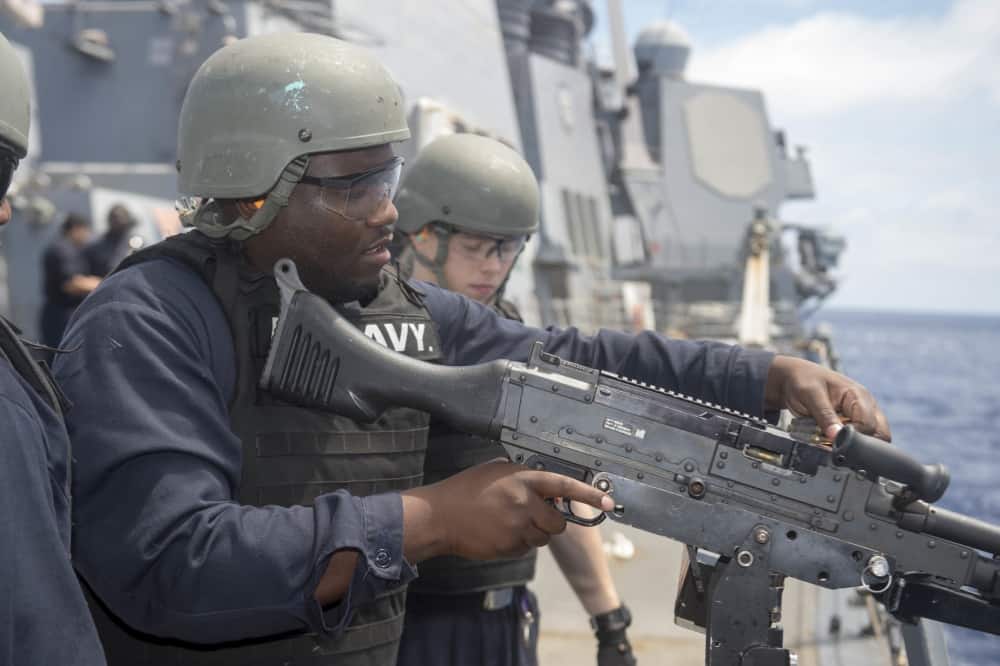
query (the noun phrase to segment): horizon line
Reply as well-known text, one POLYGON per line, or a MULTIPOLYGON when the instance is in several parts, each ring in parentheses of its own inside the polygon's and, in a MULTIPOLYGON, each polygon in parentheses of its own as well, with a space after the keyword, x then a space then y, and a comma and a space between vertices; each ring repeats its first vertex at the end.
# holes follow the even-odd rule
POLYGON ((823 305, 806 318, 811 318, 825 311, 879 314, 892 314, 938 316, 958 316, 969 317, 1000 318, 1000 311, 966 310, 923 310, 904 307, 897 307, 889 306, 885 307, 858 305, 838 305, 829 306, 823 305))

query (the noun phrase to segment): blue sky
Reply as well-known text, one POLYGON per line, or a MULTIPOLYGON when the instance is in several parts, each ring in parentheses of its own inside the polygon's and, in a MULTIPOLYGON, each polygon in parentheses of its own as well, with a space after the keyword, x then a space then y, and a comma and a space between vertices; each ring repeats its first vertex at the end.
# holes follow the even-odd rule
MULTIPOLYGON (((625 0, 626 27, 631 39, 645 24, 669 18, 685 28, 694 46, 688 68, 689 80, 756 88, 765 92, 772 124, 786 130, 790 143, 807 145, 818 193, 816 201, 788 204, 780 211, 785 219, 829 225, 847 237, 849 244, 841 265, 842 285, 830 305, 884 309, 1000 313, 1000 3, 994 0, 843 2, 832 3, 809 0, 678 1, 625 0)), ((594 38, 599 53, 605 49, 603 2, 598 0, 594 38)))

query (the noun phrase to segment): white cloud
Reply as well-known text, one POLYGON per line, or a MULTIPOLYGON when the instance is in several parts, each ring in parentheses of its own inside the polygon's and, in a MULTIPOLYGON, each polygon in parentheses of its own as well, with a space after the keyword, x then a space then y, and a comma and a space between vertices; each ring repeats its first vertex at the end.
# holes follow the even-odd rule
POLYGON ((771 106, 788 115, 832 114, 864 104, 892 101, 942 100, 970 90, 986 90, 995 104, 1000 105, 1000 4, 994 0, 965 0, 956 3, 944 17, 912 16, 887 19, 868 18, 841 12, 823 12, 788 25, 772 26, 718 48, 702 51, 694 47, 689 75, 692 80, 731 83, 763 89, 771 106))
POLYGON ((857 13, 823 10, 803 19, 751 32, 711 49, 693 48, 689 80, 761 89, 772 115, 794 140, 807 143, 819 194, 815 201, 788 204, 780 213, 785 219, 829 224, 849 241, 839 272, 845 279, 832 301, 843 306, 1000 312, 1000 190, 995 185, 995 174, 1000 172, 1000 134, 996 120, 1000 112, 1000 3, 995 0, 958 0, 940 17, 909 15, 878 19, 857 13))
POLYGON ((948 271, 952 269, 965 271, 978 270, 993 276, 986 284, 965 285, 966 290, 993 289, 992 285, 1000 276, 1000 261, 996 260, 1000 247, 1000 214, 990 195, 972 183, 965 187, 944 186, 924 192, 912 191, 909 200, 890 205, 877 198, 865 197, 862 204, 845 207, 837 211, 835 229, 848 238, 848 249, 844 256, 844 270, 866 281, 879 274, 878 267, 891 264, 918 274, 932 267, 937 271, 941 281, 949 281, 948 271))

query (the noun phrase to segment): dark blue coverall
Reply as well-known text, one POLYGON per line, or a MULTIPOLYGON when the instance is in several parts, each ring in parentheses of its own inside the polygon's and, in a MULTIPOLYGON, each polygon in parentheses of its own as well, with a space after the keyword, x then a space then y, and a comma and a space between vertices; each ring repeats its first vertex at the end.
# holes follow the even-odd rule
POLYGON ((67 294, 62 286, 75 275, 90 275, 90 267, 83 249, 77 247, 67 238, 61 236, 56 238, 43 254, 43 291, 45 299, 40 318, 40 328, 43 342, 50 347, 58 347, 63 333, 72 315, 77 307, 85 298, 86 294, 76 295, 67 294))
POLYGON ((70 561, 70 444, 62 419, 52 406, 15 370, 4 354, 0 353, 0 666, 31 665, 99 666, 106 662, 78 581, 70 561))

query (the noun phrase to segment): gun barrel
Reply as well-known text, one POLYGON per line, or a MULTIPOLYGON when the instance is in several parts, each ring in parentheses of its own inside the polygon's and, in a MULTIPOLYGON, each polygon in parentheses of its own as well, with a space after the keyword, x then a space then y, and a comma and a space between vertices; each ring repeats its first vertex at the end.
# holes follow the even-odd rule
POLYGON ((981 592, 983 596, 994 602, 1000 602, 1000 561, 994 559, 990 559, 980 556, 976 561, 971 580, 972 585, 981 592))
POLYGON ((943 465, 924 465, 900 449, 876 438, 859 433, 849 425, 841 429, 834 442, 833 453, 836 462, 855 470, 862 470, 895 481, 905 484, 921 499, 930 502, 936 501, 943 496, 950 482, 950 474, 943 465))
POLYGON ((897 522, 902 528, 938 537, 993 554, 1000 554, 1000 528, 978 519, 945 509, 934 507, 922 502, 915 502, 908 506, 897 522))

